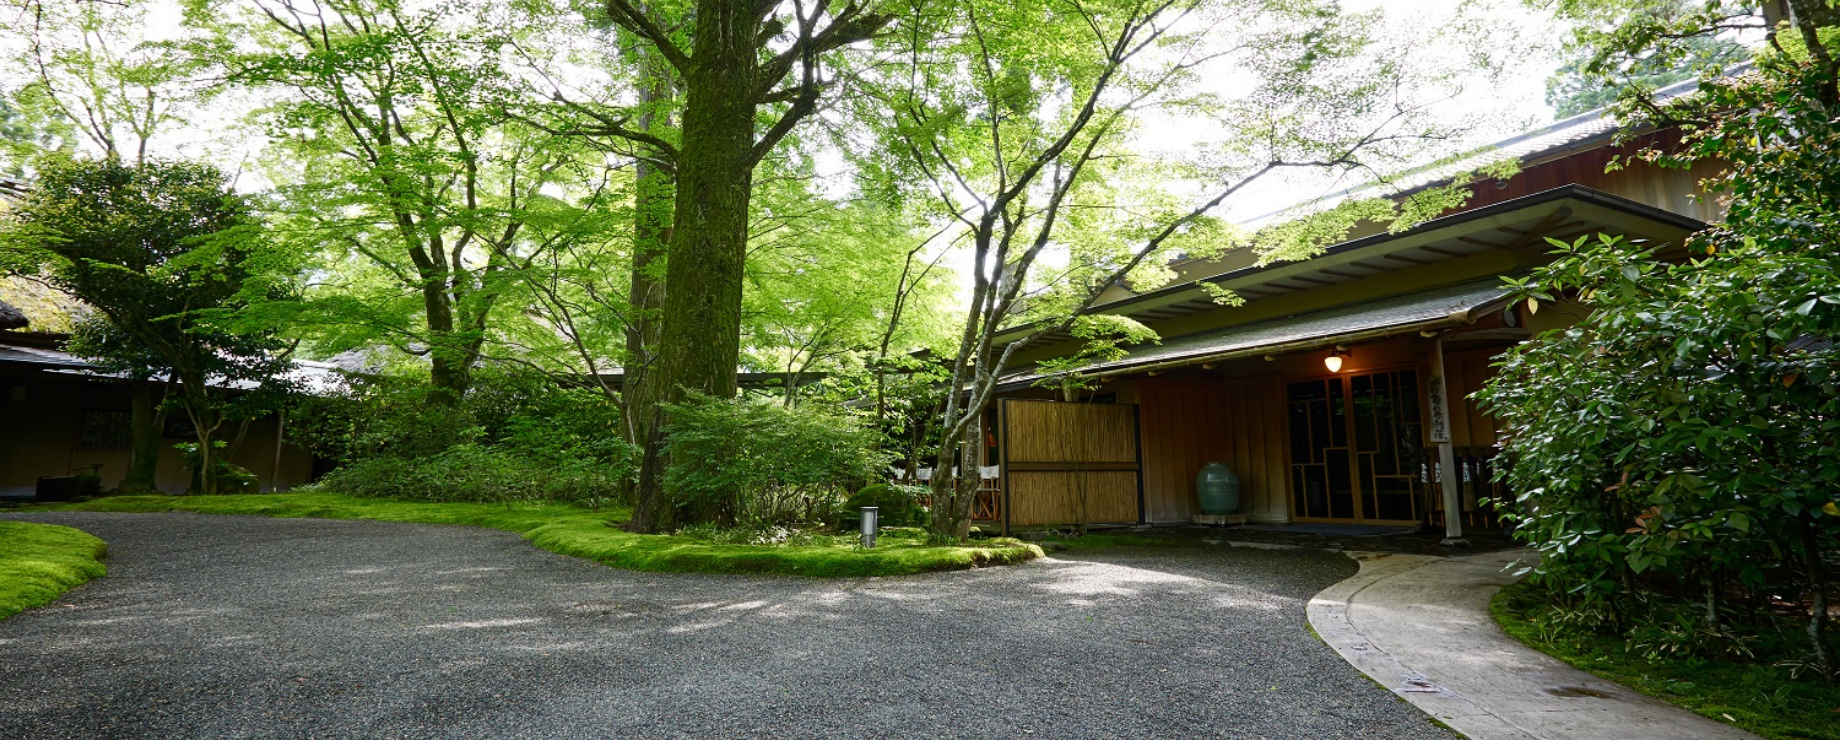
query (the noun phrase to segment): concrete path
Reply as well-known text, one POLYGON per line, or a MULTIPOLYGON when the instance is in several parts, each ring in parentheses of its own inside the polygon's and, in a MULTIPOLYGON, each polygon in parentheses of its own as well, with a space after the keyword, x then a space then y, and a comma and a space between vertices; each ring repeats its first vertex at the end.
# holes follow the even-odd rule
POLYGON ((1635 692, 1563 664, 1508 637, 1495 625, 1487 607, 1494 592, 1517 579, 1505 567, 1527 553, 1512 551, 1453 557, 1352 553, 1362 564, 1358 574, 1319 593, 1308 606, 1309 620, 1319 635, 1345 658, 1376 681, 1473 740, 1733 740, 1757 736, 1635 692))

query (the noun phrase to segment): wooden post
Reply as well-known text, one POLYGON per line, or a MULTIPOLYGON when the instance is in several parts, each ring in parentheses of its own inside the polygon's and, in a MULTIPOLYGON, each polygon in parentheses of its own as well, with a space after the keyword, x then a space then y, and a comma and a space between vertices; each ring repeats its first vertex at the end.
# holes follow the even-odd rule
POLYGON ((285 409, 277 409, 277 423, 273 465, 270 478, 270 492, 280 492, 279 481, 282 463, 285 425, 285 409))
POLYGON ((1438 444, 1441 487, 1446 525, 1446 537, 1441 543, 1446 545, 1461 544, 1462 532, 1462 510, 1457 478, 1458 474, 1452 446, 1442 337, 1434 343, 1432 358, 1432 372, 1428 392, 1430 411, 1431 439, 1438 444))

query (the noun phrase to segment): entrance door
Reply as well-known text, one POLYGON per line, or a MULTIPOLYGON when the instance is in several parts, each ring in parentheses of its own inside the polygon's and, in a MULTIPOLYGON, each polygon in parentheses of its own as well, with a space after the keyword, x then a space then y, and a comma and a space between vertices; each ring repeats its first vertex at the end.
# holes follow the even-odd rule
POLYGON ((1294 517, 1301 520, 1374 521, 1415 522, 1428 484, 1423 468, 1421 416, 1418 381, 1414 370, 1397 370, 1290 383, 1287 392, 1294 517))

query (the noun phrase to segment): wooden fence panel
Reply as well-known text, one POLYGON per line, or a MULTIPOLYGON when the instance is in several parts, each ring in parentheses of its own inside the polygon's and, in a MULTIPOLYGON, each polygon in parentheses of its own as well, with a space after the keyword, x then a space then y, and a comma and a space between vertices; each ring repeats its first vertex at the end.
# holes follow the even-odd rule
POLYGON ((1031 472, 1009 474, 1010 508, 1008 514, 1010 526, 1021 527, 1077 523, 1081 518, 1081 485, 1083 481, 1087 523, 1135 523, 1138 517, 1138 484, 1136 471, 1060 472, 1031 472))
POLYGON ((1086 523, 1136 523, 1141 515, 1140 459, 1135 405, 1071 403, 1006 398, 1001 405, 1005 512, 1007 526, 1033 526, 1086 523))

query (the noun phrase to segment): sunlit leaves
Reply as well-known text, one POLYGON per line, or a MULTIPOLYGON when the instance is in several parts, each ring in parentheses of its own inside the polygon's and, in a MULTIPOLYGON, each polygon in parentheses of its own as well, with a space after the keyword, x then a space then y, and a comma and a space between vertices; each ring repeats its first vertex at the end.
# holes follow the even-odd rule
POLYGON ((1824 298, 1839 293, 1840 191, 1834 184, 1840 129, 1822 90, 1832 71, 1804 64, 1702 89, 1701 110, 1721 111, 1711 125, 1686 137, 1732 165, 1716 186, 1731 198, 1726 220, 1691 238, 1682 251, 1594 235, 1554 245, 1559 259, 1513 287, 1529 301, 1574 296, 1591 301, 1594 310, 1572 329, 1547 334, 1508 353, 1498 377, 1480 397, 1506 427, 1506 481, 1520 492, 1517 534, 1546 552, 1541 570, 1570 589, 1589 594, 1628 594, 1641 588, 1628 574, 1661 571, 1687 578, 1711 579, 1727 573, 1749 584, 1793 591, 1791 576, 1818 579, 1807 566, 1840 545, 1840 521, 1820 515, 1840 484, 1840 361, 1840 308, 1824 298), (1795 130, 1794 144, 1755 133, 1795 130))

